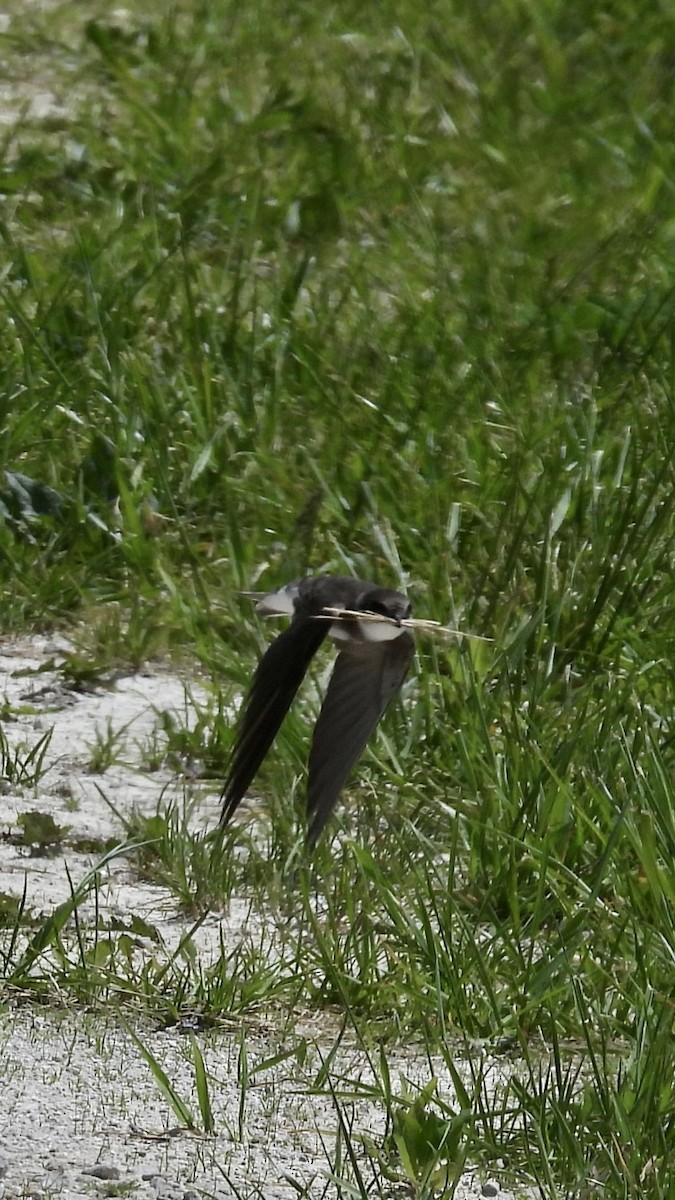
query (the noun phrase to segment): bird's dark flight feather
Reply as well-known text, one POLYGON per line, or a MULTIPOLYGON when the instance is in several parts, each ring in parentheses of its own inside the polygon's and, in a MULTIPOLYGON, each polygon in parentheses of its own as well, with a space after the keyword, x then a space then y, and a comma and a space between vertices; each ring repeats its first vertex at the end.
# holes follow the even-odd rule
POLYGON ((256 669, 250 690, 245 701, 243 714, 235 741, 227 779, 223 793, 222 825, 227 823, 246 793, 270 747, 305 675, 311 660, 328 633, 329 623, 296 617, 288 629, 281 633, 269 647, 256 669))
POLYGON ((307 811, 309 820, 308 845, 314 846, 330 815, 353 767, 360 756, 390 701, 400 688, 410 667, 414 652, 413 636, 405 632, 394 640, 382 643, 346 642, 338 657, 315 729, 310 755, 307 795, 307 811))
POLYGON ((278 592, 261 597, 260 612, 294 611, 291 625, 270 646, 257 667, 243 710, 224 789, 221 825, 228 822, 253 780, 287 712, 312 659, 329 632, 338 637, 339 653, 316 726, 309 761, 307 810, 310 823, 307 842, 313 847, 326 823, 349 774, 390 701, 402 685, 414 655, 413 636, 404 628, 388 640, 370 641, 374 631, 358 621, 358 614, 368 612, 388 616, 398 623, 410 614, 410 604, 403 594, 349 577, 323 577, 307 578, 278 592), (330 620, 318 619, 330 607, 355 613, 354 619, 340 620, 333 628, 330 620))

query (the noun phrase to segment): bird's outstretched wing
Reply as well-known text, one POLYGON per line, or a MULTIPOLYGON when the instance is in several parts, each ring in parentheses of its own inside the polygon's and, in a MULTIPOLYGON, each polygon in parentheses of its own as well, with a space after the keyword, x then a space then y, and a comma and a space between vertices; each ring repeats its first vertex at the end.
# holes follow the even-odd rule
POLYGON ((245 699, 243 710, 222 795, 223 805, 220 824, 226 825, 247 791, 273 741, 308 668, 309 664, 328 632, 328 624, 305 616, 296 616, 288 629, 279 635, 266 651, 255 672, 250 689, 245 699))
POLYGON ((364 749, 372 733, 390 701, 400 688, 410 667, 414 653, 414 638, 406 631, 393 640, 385 642, 345 642, 338 657, 315 729, 310 753, 307 804, 309 822, 308 845, 313 847, 325 825, 352 768, 364 749))

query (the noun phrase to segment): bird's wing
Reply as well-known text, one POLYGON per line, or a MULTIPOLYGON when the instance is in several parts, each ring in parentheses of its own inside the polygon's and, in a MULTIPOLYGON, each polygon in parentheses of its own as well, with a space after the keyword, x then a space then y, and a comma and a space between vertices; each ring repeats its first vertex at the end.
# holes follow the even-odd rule
POLYGON ((222 796, 221 826, 227 823, 242 799, 255 776, 277 732, 303 679, 311 660, 327 634, 328 624, 303 616, 296 617, 288 629, 279 635, 266 651, 255 672, 250 689, 245 699, 222 796))
POLYGON ((372 733, 390 701, 400 688, 410 667, 414 653, 414 641, 411 634, 405 632, 391 642, 347 642, 338 657, 315 729, 310 753, 307 804, 309 821, 308 844, 313 847, 325 825, 352 768, 364 749, 372 733))

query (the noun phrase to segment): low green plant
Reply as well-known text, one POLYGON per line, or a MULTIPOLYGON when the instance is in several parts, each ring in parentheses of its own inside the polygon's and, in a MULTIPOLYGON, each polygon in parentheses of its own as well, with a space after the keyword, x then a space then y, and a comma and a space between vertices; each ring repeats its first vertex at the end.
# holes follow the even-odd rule
POLYGON ((20 831, 15 840, 17 844, 25 846, 30 849, 31 854, 35 856, 53 854, 62 851, 64 842, 70 829, 66 826, 60 826, 51 814, 35 810, 19 813, 17 817, 17 822, 20 831))
POLYGON ((195 1085, 201 1121, 199 1125, 189 1105, 180 1095, 170 1078, 148 1046, 143 1041, 131 1028, 127 1022, 123 1022, 126 1032, 146 1063, 159 1090, 168 1103, 181 1127, 193 1133, 200 1130, 207 1136, 213 1135, 215 1128, 214 1118, 211 1104, 208 1077, 201 1049, 197 1040, 193 1034, 189 1034, 194 1072, 195 1085))
POLYGON ((124 736, 130 725, 115 729, 112 720, 109 716, 106 722, 105 732, 97 726, 94 741, 87 746, 89 755, 88 769, 92 774, 104 773, 110 766, 119 761, 120 751, 123 744, 124 736))
POLYGON ((0 727, 0 778, 7 784, 23 787, 36 787, 50 768, 45 762, 54 729, 48 730, 30 746, 22 742, 11 746, 4 731, 0 727))
POLYGON ((464 1145, 467 1124, 472 1120, 469 1113, 454 1113, 447 1103, 437 1103, 437 1080, 432 1079, 420 1090, 415 1091, 406 1086, 398 1098, 393 1120, 393 1127, 388 1148, 399 1160, 399 1171, 392 1171, 391 1161, 387 1168, 388 1176, 397 1182, 405 1181, 414 1196, 440 1194, 451 1197, 461 1176, 466 1153, 464 1145))

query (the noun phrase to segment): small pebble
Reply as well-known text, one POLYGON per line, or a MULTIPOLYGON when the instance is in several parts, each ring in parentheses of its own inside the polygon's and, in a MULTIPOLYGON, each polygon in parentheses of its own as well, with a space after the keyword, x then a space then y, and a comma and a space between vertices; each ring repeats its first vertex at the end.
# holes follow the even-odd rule
POLYGON ((98 1164, 90 1168, 83 1169, 82 1174, 94 1177, 103 1180, 116 1180, 120 1178, 120 1172, 118 1168, 112 1165, 98 1164))
POLYGON ((490 1198, 497 1196, 499 1194, 500 1188, 499 1184, 495 1181, 488 1181, 482 1185, 481 1192, 481 1197, 490 1198))

